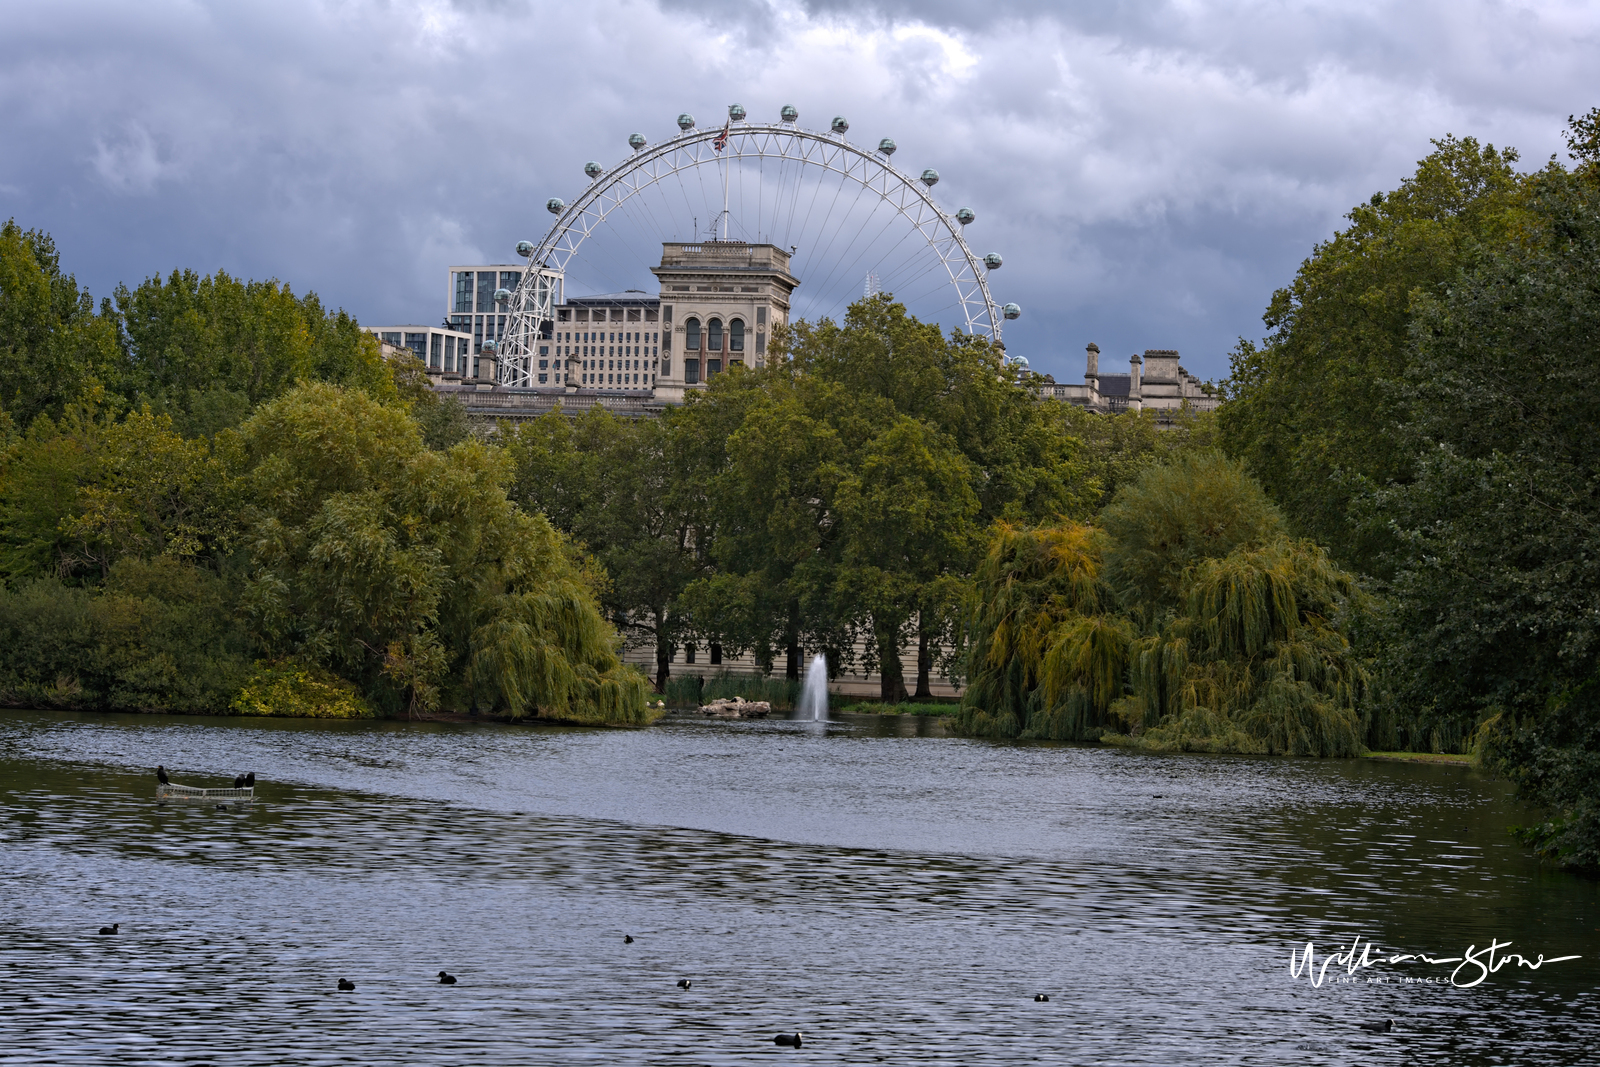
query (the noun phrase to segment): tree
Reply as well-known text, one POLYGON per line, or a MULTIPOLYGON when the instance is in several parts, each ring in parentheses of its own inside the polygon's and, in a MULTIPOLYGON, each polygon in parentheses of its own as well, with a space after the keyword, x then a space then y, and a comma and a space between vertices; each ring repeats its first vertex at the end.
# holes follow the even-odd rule
POLYGON ((502 436, 516 472, 511 495, 528 508, 544 511, 554 524, 593 556, 606 575, 600 598, 607 614, 631 642, 652 646, 657 663, 655 689, 664 691, 675 650, 692 628, 681 597, 689 582, 704 572, 703 546, 707 538, 702 456, 680 412, 670 412, 660 419, 626 420, 602 409, 594 409, 573 421, 559 410, 518 426, 502 426, 502 436))
POLYGON ((600 614, 593 584, 570 547, 540 514, 521 511, 505 496, 512 466, 503 454, 471 439, 443 453, 427 449, 404 407, 324 383, 303 385, 262 406, 240 430, 248 451, 250 578, 245 601, 259 637, 271 655, 291 656, 356 681, 379 706, 425 709, 455 690, 467 703, 503 707, 514 719, 530 713, 576 722, 645 722, 645 678, 619 662, 616 635, 600 614))
MULTIPOLYGON (((1600 481, 1600 446, 1591 423, 1600 403, 1595 357, 1600 328, 1600 187, 1591 153, 1573 173, 1552 164, 1529 180, 1529 223, 1516 241, 1507 241, 1455 276, 1447 290, 1422 301, 1413 332, 1415 374, 1405 400, 1412 414, 1399 443, 1415 458, 1412 481, 1378 488, 1365 503, 1364 519, 1392 530, 1393 610, 1387 637, 1387 724, 1390 735, 1413 747, 1461 749, 1477 734, 1488 763, 1505 771, 1554 815, 1536 842, 1575 865, 1600 867, 1600 726, 1594 697, 1600 648, 1600 481)), ((1592 127, 1573 120, 1575 154, 1592 141, 1592 127)))
POLYGON ((1243 460, 1286 514, 1294 531, 1329 546, 1337 559, 1368 572, 1383 565, 1384 529, 1357 526, 1350 517, 1351 500, 1367 485, 1409 480, 1415 456, 1395 435, 1383 431, 1409 420, 1410 394, 1402 387, 1417 366, 1409 338, 1421 301, 1439 294, 1487 250, 1514 239, 1525 223, 1523 180, 1513 168, 1518 154, 1466 138, 1445 137, 1395 192, 1377 194, 1348 214, 1351 225, 1314 249, 1289 286, 1274 293, 1263 319, 1271 332, 1259 346, 1243 340, 1235 351, 1219 418, 1225 448, 1243 460))
POLYGON ((117 361, 117 335, 115 318, 106 307, 98 314, 88 291, 79 289, 73 275, 60 272, 59 255, 50 236, 38 230, 24 231, 10 218, 0 229, 0 403, 21 429, 41 414, 61 415, 67 404, 82 399, 94 383, 104 381, 117 361))

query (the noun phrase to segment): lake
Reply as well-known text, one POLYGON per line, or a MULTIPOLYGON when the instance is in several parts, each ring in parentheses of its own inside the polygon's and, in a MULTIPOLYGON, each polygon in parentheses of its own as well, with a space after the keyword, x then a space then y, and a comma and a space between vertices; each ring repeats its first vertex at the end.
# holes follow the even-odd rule
POLYGON ((1533 820, 1503 785, 1459 766, 1131 753, 1097 746, 985 743, 942 737, 938 721, 864 717, 828 724, 671 719, 646 730, 582 730, 493 725, 0 713, 0 1064, 751 1063, 777 1057, 817 1064, 1595 1063, 1600 1054, 1600 899, 1596 883, 1546 868, 1508 837, 1507 826, 1533 820), (223 785, 253 769, 259 802, 244 811, 154 804, 156 764, 187 785, 223 785), (1582 956, 1533 970, 1512 963, 1486 977, 1472 963, 1386 962, 1393 953, 1453 958, 1496 941, 1528 957, 1582 956), (1291 954, 1314 942, 1317 963, 1358 937, 1374 945, 1369 968, 1328 967, 1320 986, 1291 974, 1291 954), (804 1032, 802 1050, 774 1047, 776 1032, 804 1032), (1392 1017, 1392 1034, 1359 1027, 1392 1017))

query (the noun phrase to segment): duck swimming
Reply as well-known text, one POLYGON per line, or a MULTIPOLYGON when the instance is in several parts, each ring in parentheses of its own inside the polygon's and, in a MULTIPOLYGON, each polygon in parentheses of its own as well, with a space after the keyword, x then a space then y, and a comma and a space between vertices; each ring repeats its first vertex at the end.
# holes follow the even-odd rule
POLYGON ((634 943, 634 938, 630 935, 625 935, 625 944, 630 944, 634 943))
POLYGON ((104 935, 114 935, 119 933, 120 923, 114 923, 110 926, 102 926, 99 930, 99 934, 104 935))
POLYGON ((457 978, 449 974, 445 971, 441 970, 438 974, 439 984, 444 984, 449 985, 457 983, 457 978))
POLYGON ((803 1041, 803 1036, 799 1031, 792 1034, 779 1034, 775 1036, 773 1040, 775 1045, 789 1047, 798 1048, 802 1047, 803 1041))
POLYGON ((1358 1024, 1362 1029, 1377 1033, 1385 1033, 1392 1032, 1394 1024, 1392 1019, 1384 1019, 1386 1020, 1371 1022, 1363 1022, 1358 1024))
POLYGON ((1051 999, 1048 994, 1041 993, 1035 995, 1034 1000, 1036 1002, 1047 1002, 1051 999))
POLYGON ((675 984, 681 989, 687 990, 691 988, 692 982, 687 979, 681 979, 675 984))
POLYGON ((342 978, 338 980, 338 989, 341 991, 353 991, 355 987, 354 983, 346 979, 342 978))

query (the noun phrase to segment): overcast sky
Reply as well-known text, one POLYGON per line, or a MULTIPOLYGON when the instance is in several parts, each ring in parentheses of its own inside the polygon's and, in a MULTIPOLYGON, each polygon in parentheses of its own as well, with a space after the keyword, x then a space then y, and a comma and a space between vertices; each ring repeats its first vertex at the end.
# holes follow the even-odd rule
POLYGON ((55 234, 66 267, 97 295, 177 267, 283 280, 372 324, 439 320, 450 263, 507 261, 515 241, 547 230, 546 197, 571 198, 584 187, 583 162, 621 160, 631 131, 665 140, 680 110, 718 121, 733 100, 765 120, 791 102, 814 130, 843 113, 863 144, 894 136, 903 169, 938 168, 940 203, 977 210, 973 244, 1005 255, 994 293, 1025 307, 1007 345, 1059 379, 1080 379, 1084 344, 1095 340, 1110 363, 1147 348, 1177 348, 1191 372, 1219 378, 1237 336, 1259 337, 1265 302, 1354 203, 1396 185, 1446 132, 1517 147, 1529 169, 1561 149, 1565 117, 1600 103, 1600 5, 1592 2, 1132 2, 1065 5, 1024 0, 766 3, 723 0, 169 2, 0 1, 0 214, 55 234))

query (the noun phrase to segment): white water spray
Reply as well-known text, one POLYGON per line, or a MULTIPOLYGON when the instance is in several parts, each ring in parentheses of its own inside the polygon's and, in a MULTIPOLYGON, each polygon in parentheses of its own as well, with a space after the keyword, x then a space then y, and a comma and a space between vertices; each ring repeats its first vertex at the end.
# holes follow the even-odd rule
POLYGON ((811 660, 803 680, 803 686, 796 712, 796 719, 814 721, 826 721, 828 717, 828 690, 827 667, 825 656, 819 653, 811 660))

